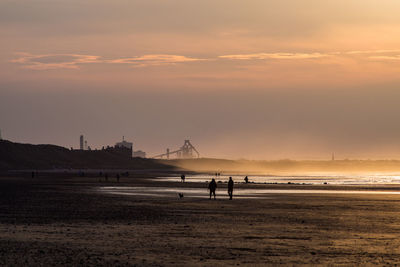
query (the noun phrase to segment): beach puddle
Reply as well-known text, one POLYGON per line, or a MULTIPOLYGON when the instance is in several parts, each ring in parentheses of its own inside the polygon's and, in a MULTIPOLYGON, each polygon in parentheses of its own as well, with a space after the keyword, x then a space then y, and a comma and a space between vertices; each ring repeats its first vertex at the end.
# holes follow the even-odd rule
MULTIPOLYGON (((118 195, 150 197, 167 198, 177 198, 179 193, 183 194, 185 198, 209 198, 209 192, 206 188, 168 187, 113 187, 109 186, 107 187, 99 187, 98 189, 101 193, 118 195)), ((269 198, 274 194, 357 194, 380 195, 400 195, 399 191, 372 191, 363 190, 365 191, 351 190, 317 190, 279 189, 245 189, 239 188, 234 190, 234 198, 269 198)), ((222 189, 217 192, 217 197, 227 197, 226 189, 222 189)))

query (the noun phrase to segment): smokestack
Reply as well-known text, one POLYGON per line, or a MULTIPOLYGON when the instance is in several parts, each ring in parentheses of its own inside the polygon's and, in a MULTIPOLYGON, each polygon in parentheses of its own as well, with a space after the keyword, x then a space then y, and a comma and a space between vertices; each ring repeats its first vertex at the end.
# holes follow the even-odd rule
POLYGON ((80 137, 80 150, 84 150, 84 137, 82 134, 80 137))

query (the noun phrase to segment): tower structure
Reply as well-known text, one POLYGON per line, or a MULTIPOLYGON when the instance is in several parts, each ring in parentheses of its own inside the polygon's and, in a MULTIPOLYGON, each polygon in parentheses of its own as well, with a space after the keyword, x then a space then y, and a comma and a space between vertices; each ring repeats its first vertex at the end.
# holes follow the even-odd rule
POLYGON ((183 145, 180 150, 181 150, 179 154, 177 155, 181 158, 193 158, 193 152, 197 152, 193 145, 191 144, 189 140, 185 140, 183 145))
POLYGON ((170 151, 170 150, 168 147, 166 153, 155 156, 152 158, 161 158, 165 157, 169 160, 171 155, 176 155, 176 157, 182 159, 198 158, 201 156, 200 155, 196 148, 191 144, 190 140, 185 140, 184 143, 184 145, 178 149, 174 151, 170 151))

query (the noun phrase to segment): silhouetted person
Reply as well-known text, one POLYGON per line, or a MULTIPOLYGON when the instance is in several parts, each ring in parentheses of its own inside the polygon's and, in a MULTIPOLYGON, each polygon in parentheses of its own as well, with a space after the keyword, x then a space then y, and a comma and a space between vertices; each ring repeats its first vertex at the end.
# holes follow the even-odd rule
POLYGON ((211 196, 214 195, 214 199, 216 199, 216 192, 217 184, 215 180, 216 179, 211 179, 213 180, 209 183, 208 187, 210 191, 210 198, 211 200, 211 196))
POLYGON ((185 182, 185 175, 183 173, 181 176, 181 182, 185 182))
POLYGON ((244 179, 244 180, 246 184, 250 181, 249 180, 247 175, 244 179))
POLYGON ((233 194, 233 189, 234 183, 231 176, 230 178, 229 176, 228 189, 228 193, 230 200, 232 200, 233 194))
POLYGON ((118 174, 116 175, 117 181, 118 183, 120 179, 120 175, 118 174))

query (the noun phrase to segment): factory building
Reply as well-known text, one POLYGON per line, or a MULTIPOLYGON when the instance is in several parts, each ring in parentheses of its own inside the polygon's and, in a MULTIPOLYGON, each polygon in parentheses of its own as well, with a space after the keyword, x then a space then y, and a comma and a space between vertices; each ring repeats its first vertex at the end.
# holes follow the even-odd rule
POLYGON ((124 151, 124 150, 129 153, 130 157, 132 157, 133 153, 133 143, 131 142, 127 142, 123 135, 122 141, 116 143, 114 148, 119 150, 124 151))
MULTIPOLYGON (((117 142, 114 147, 107 146, 107 148, 103 147, 102 150, 106 150, 110 152, 121 154, 122 154, 127 157, 138 157, 143 158, 147 157, 145 152, 140 150, 136 151, 133 151, 133 143, 131 142, 126 141, 124 135, 121 142, 117 142)), ((92 150, 90 146, 88 146, 88 143, 86 139, 85 141, 84 135, 80 135, 80 150, 86 151, 90 151, 92 150)))
POLYGON ((122 142, 117 142, 115 145, 115 147, 122 148, 127 148, 133 150, 133 143, 125 141, 124 136, 123 137, 122 142))

